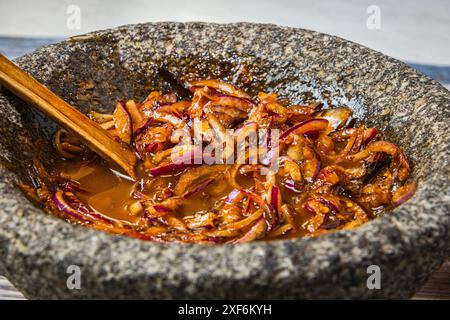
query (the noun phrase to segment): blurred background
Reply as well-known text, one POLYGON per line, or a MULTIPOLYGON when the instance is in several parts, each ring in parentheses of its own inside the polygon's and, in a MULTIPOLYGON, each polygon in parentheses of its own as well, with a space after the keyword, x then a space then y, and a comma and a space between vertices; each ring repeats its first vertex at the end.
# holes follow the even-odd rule
MULTIPOLYGON (((166 0, 162 1, 150 0, 25 0, 0 0, 0 35, 2 43, 2 52, 9 37, 36 38, 62 38, 95 30, 114 27, 125 24, 154 21, 203 21, 224 23, 241 21, 271 23, 310 29, 335 35, 354 41, 399 59, 413 63, 450 66, 450 0, 444 0, 256 0, 166 0), (80 24, 69 24, 78 7, 80 24)), ((21 53, 19 49, 9 48, 12 56, 21 53)))
MULTIPOLYGON (((0 52, 11 58, 15 58, 44 45, 56 42, 68 37, 96 30, 115 27, 120 25, 145 22, 168 21, 200 21, 224 23, 241 21, 267 23, 310 29, 346 38, 401 60, 438 81, 450 90, 450 0, 275 0, 120 0, 0 0, 0 52)), ((0 299, 10 298, 14 299, 23 297, 0 276, 0 299)), ((448 271, 440 270, 430 282, 442 287, 444 281, 449 281, 448 271)), ((427 287, 418 296, 426 297, 427 287)), ((443 268, 450 268, 450 261, 443 268)))

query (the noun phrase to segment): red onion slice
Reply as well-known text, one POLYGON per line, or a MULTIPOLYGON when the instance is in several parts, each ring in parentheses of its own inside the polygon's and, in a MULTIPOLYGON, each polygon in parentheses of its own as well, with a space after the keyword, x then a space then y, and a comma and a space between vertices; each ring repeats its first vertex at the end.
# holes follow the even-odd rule
POLYGON ((180 163, 168 163, 170 164, 166 164, 153 168, 149 170, 151 175, 156 176, 164 175, 175 171, 179 171, 184 169, 188 167, 189 166, 188 164, 180 163))
POLYGON ((63 191, 58 189, 54 194, 52 198, 53 203, 54 203, 59 210, 69 215, 74 218, 83 222, 89 223, 91 221, 83 217, 83 215, 79 213, 70 206, 66 201, 63 196, 64 196, 64 192, 63 191))
POLYGON ((136 136, 140 134, 141 133, 146 130, 151 123, 153 119, 152 118, 148 118, 144 120, 136 125, 136 128, 134 128, 134 135, 136 136))
POLYGON ((133 193, 133 197, 138 198, 136 199, 147 200, 149 199, 149 197, 140 191, 134 191, 133 193))
POLYGON ((408 200, 413 196, 417 189, 417 184, 416 182, 412 182, 412 183, 405 185, 401 187, 393 194, 392 199, 392 203, 394 207, 396 207, 402 204, 408 200))
POLYGON ((319 138, 319 131, 309 131, 304 133, 303 134, 303 135, 313 140, 315 140, 319 138))
POLYGON ((219 91, 229 95, 242 98, 246 98, 250 99, 249 95, 243 91, 228 83, 220 80, 203 80, 201 81, 197 81, 190 84, 190 88, 195 91, 196 89, 206 87, 218 90, 219 91))
POLYGON ((263 210, 264 212, 264 217, 266 220, 268 224, 268 231, 270 231, 275 225, 276 221, 276 217, 274 214, 274 210, 264 201, 262 197, 255 193, 247 189, 242 189, 241 192, 246 195, 259 206, 259 208, 263 210))
POLYGON ((288 190, 293 192, 298 193, 302 191, 302 188, 298 186, 296 182, 295 181, 291 179, 288 179, 284 181, 284 187, 288 190))
POLYGON ((269 201, 271 205, 277 214, 280 215, 281 213, 281 194, 280 189, 276 186, 271 186, 269 190, 270 201, 269 201))
POLYGON ((124 104, 123 104, 131 119, 131 122, 134 124, 142 123, 144 121, 144 117, 143 116, 138 108, 138 107, 134 101, 135 100, 129 100, 124 104))
POLYGON ((65 181, 61 187, 65 190, 63 191, 73 192, 84 193, 88 193, 88 192, 80 187, 75 183, 72 181, 65 181))
POLYGON ((377 136, 378 132, 379 131, 375 128, 370 128, 366 130, 365 129, 363 140, 363 144, 367 144, 371 141, 377 136))
POLYGON ((202 164, 202 151, 201 147, 196 148, 186 151, 181 155, 173 158, 171 163, 161 165, 157 167, 152 168, 149 170, 151 175, 156 176, 167 174, 172 172, 177 171, 183 170, 189 167, 202 164))
POLYGON ((210 178, 212 179, 207 179, 207 180, 199 184, 190 190, 186 192, 183 196, 185 198, 189 197, 201 191, 202 191, 214 181, 214 179, 210 178))
POLYGON ((146 207, 146 209, 144 212, 144 218, 151 223, 153 223, 155 218, 158 218, 163 217, 173 212, 174 211, 170 208, 162 204, 154 204, 146 207))
POLYGON ((256 122, 247 122, 235 131, 234 134, 235 137, 244 137, 248 136, 250 132, 254 132, 257 133, 258 125, 256 122))
POLYGON ((241 192, 241 191, 237 189, 233 189, 230 193, 225 200, 225 203, 228 204, 233 204, 240 200, 241 192))
POLYGON ((132 140, 132 136, 133 128, 131 117, 125 107, 125 103, 122 101, 117 104, 113 115, 115 123, 116 130, 115 130, 120 140, 126 143, 130 144, 132 140))
POLYGON ((335 130, 341 128, 348 123, 348 121, 352 114, 352 112, 349 108, 343 107, 337 107, 339 108, 335 108, 321 111, 315 115, 320 117, 329 121, 329 124, 333 130, 335 130))
POLYGON ((316 132, 322 131, 327 129, 328 125, 328 121, 325 119, 313 118, 315 119, 311 119, 303 121, 293 126, 281 134, 280 137, 281 140, 287 138, 291 133, 300 134, 304 134, 309 132, 318 131, 316 132))
POLYGON ((326 205, 329 209, 335 213, 339 213, 340 212, 339 205, 335 202, 338 201, 338 200, 326 198, 326 197, 322 195, 317 197, 318 201, 326 205))
POLYGON ((235 108, 242 111, 247 112, 251 110, 252 108, 256 106, 256 104, 253 100, 246 98, 235 97, 233 96, 221 94, 215 94, 210 96, 212 105, 217 105, 231 108, 235 108))
POLYGON ((303 208, 312 213, 315 215, 319 214, 318 213, 316 209, 310 205, 309 204, 307 201, 303 206, 303 208))
POLYGON ((241 237, 233 241, 233 243, 244 243, 252 241, 263 237, 267 229, 267 227, 266 223, 264 219, 260 219, 257 223, 255 223, 249 231, 241 237))
POLYGON ((154 210, 161 213, 165 212, 169 212, 173 211, 171 209, 164 206, 165 205, 156 204, 154 205, 153 206, 154 210))
POLYGON ((112 220, 101 214, 97 212, 90 209, 81 202, 74 194, 70 192, 65 192, 64 195, 71 207, 84 214, 88 215, 94 219, 101 220, 109 224, 114 224, 113 220, 112 220))
POLYGON ((315 158, 314 159, 310 159, 305 161, 302 165, 302 173, 305 180, 311 183, 315 181, 316 181, 317 178, 319 174, 321 167, 321 163, 319 159, 315 158))
POLYGON ((96 219, 111 224, 113 223, 113 221, 102 215, 98 213, 91 210, 83 204, 78 200, 75 195, 70 192, 64 192, 59 189, 54 193, 52 199, 54 203, 58 209, 74 218, 83 222, 90 223, 96 219))
POLYGON ((355 154, 347 156, 348 161, 359 161, 363 160, 367 158, 372 154, 378 152, 386 153, 392 157, 395 157, 399 152, 399 151, 398 147, 394 144, 390 142, 386 141, 376 141, 367 145, 367 147, 363 150, 355 154))

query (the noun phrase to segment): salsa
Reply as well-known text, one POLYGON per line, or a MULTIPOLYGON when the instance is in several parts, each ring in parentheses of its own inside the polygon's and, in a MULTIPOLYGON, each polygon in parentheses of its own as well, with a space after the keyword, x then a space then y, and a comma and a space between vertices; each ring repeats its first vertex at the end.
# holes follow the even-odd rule
POLYGON ((118 102, 112 115, 93 112, 89 115, 115 139, 134 148, 141 161, 137 169, 138 180, 133 179, 99 158, 66 131, 58 130, 54 137, 54 146, 61 159, 59 165, 49 174, 37 160, 34 165, 33 188, 23 184, 22 188, 47 211, 70 222, 117 234, 158 242, 216 243, 242 243, 251 241, 315 236, 333 231, 354 228, 405 202, 415 193, 416 183, 410 180, 411 167, 405 153, 393 143, 386 140, 382 132, 353 118, 351 110, 345 107, 323 109, 320 102, 304 105, 294 105, 272 93, 260 92, 255 98, 231 84, 218 80, 201 80, 188 83, 193 98, 182 100, 174 93, 151 92, 142 103, 131 100, 118 102))

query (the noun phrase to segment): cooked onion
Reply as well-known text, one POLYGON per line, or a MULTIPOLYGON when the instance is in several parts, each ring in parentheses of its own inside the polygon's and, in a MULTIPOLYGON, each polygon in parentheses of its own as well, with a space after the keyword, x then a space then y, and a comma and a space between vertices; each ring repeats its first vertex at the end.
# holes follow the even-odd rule
MULTIPOLYGON (((71 160, 71 169, 50 175, 40 166, 36 166, 31 172, 34 189, 22 186, 32 200, 44 203, 48 210, 71 221, 89 225, 95 228, 150 241, 202 243, 242 243, 262 239, 289 238, 297 236, 313 236, 336 230, 344 230, 354 228, 377 216, 380 211, 394 208, 402 204, 413 196, 417 188, 416 181, 409 182, 411 166, 404 152, 375 128, 369 128, 352 117, 352 110, 346 107, 333 107, 323 110, 321 101, 305 105, 291 105, 286 98, 280 99, 276 93, 259 93, 254 98, 234 85, 220 80, 191 81, 183 90, 183 97, 192 95, 192 99, 178 101, 179 93, 151 92, 143 102, 119 101, 112 115, 92 112, 90 116, 113 137, 131 145, 143 161, 139 167, 140 181, 132 183, 114 169, 95 158, 87 156, 86 148, 66 131, 60 129, 54 136, 54 146, 62 158, 71 160), (114 174, 96 184, 94 172, 114 174), (100 192, 106 192, 105 205, 92 202, 100 192), (251 145, 253 141, 259 143, 256 149, 251 145), (111 185, 112 189, 105 190, 105 185, 111 185)), ((174 79, 172 74, 165 72, 177 86, 187 81, 174 79)))

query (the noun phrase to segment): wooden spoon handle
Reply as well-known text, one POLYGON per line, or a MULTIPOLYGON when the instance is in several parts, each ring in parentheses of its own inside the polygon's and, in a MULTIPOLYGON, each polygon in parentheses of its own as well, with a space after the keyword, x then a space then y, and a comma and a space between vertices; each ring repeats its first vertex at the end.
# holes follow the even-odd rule
POLYGON ((0 53, 0 83, 16 95, 26 102, 32 105, 56 122, 59 125, 69 131, 83 142, 95 152, 103 158, 119 165, 128 174, 133 178, 136 178, 135 171, 135 166, 137 162, 137 158, 135 152, 126 145, 116 141, 100 126, 85 115, 64 101, 42 84, 27 74, 17 66, 0 53))

